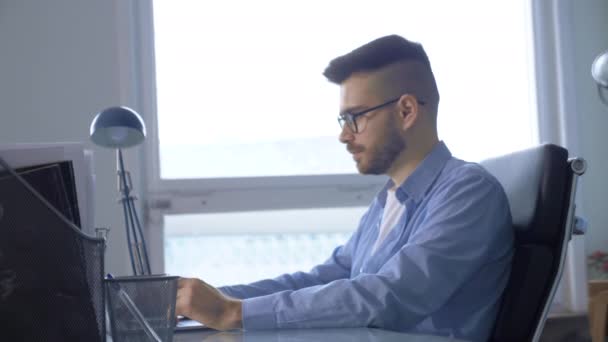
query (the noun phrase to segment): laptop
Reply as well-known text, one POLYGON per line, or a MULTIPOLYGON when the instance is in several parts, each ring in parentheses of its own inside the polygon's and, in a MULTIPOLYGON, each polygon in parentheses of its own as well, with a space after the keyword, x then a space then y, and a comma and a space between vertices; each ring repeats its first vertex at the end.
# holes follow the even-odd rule
POLYGON ((199 322, 188 318, 186 317, 180 317, 182 316, 178 317, 178 318, 176 326, 174 330, 175 332, 188 331, 192 331, 210 329, 212 329, 199 322))

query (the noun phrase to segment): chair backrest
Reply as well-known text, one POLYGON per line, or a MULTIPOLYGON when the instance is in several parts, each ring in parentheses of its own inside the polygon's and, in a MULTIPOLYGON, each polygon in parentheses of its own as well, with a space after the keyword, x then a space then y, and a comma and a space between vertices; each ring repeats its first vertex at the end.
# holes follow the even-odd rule
POLYGON ((580 159, 568 161, 568 150, 556 145, 545 144, 539 146, 485 161, 481 163, 502 185, 508 197, 515 231, 515 250, 510 277, 504 293, 491 339, 491 341, 536 341, 539 337, 563 269, 567 244, 571 237, 576 177, 584 172, 584 160, 580 159), (580 173, 570 164, 582 161, 583 169, 580 173))

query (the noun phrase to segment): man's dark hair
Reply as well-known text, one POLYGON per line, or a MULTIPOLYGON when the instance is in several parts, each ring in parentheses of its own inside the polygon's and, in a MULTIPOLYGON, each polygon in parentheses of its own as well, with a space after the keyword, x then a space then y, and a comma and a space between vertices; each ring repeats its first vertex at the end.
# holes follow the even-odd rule
POLYGON ((395 87, 395 91, 406 91, 415 95, 426 102, 428 110, 436 120, 439 98, 439 94, 428 56, 421 44, 410 41, 397 35, 389 35, 372 41, 350 52, 331 61, 323 73, 331 83, 341 84, 355 73, 375 71, 393 64, 405 62, 408 67, 402 68, 399 74, 392 74, 391 78, 384 80, 395 87))
POLYGON ((372 41, 342 56, 333 59, 323 73, 328 80, 333 83, 340 84, 354 73, 357 72, 373 71, 399 61, 419 61, 431 70, 429 59, 421 44, 410 41, 398 35, 389 35, 372 41))

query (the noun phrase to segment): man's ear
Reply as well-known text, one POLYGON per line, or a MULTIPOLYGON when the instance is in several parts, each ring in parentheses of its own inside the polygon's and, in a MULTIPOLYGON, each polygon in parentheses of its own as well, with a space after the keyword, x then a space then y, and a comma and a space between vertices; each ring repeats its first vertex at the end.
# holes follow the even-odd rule
POLYGON ((407 130, 416 124, 419 116, 419 107, 418 103, 416 99, 413 95, 405 94, 401 96, 398 102, 398 109, 402 124, 402 129, 407 130))

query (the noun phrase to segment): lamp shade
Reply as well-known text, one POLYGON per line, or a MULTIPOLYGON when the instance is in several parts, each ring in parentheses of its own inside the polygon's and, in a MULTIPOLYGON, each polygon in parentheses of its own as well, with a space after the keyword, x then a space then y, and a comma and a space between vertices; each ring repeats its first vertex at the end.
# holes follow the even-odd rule
POLYGON ((608 51, 605 51, 597 57, 594 61, 592 65, 591 72, 594 79, 600 86, 608 88, 608 51))
POLYGON ((103 147, 116 148, 128 148, 139 144, 146 138, 146 130, 144 122, 140 115, 133 110, 127 107, 122 106, 120 107, 111 107, 104 110, 97 114, 93 120, 90 127, 90 135, 91 139, 95 144, 103 147))

